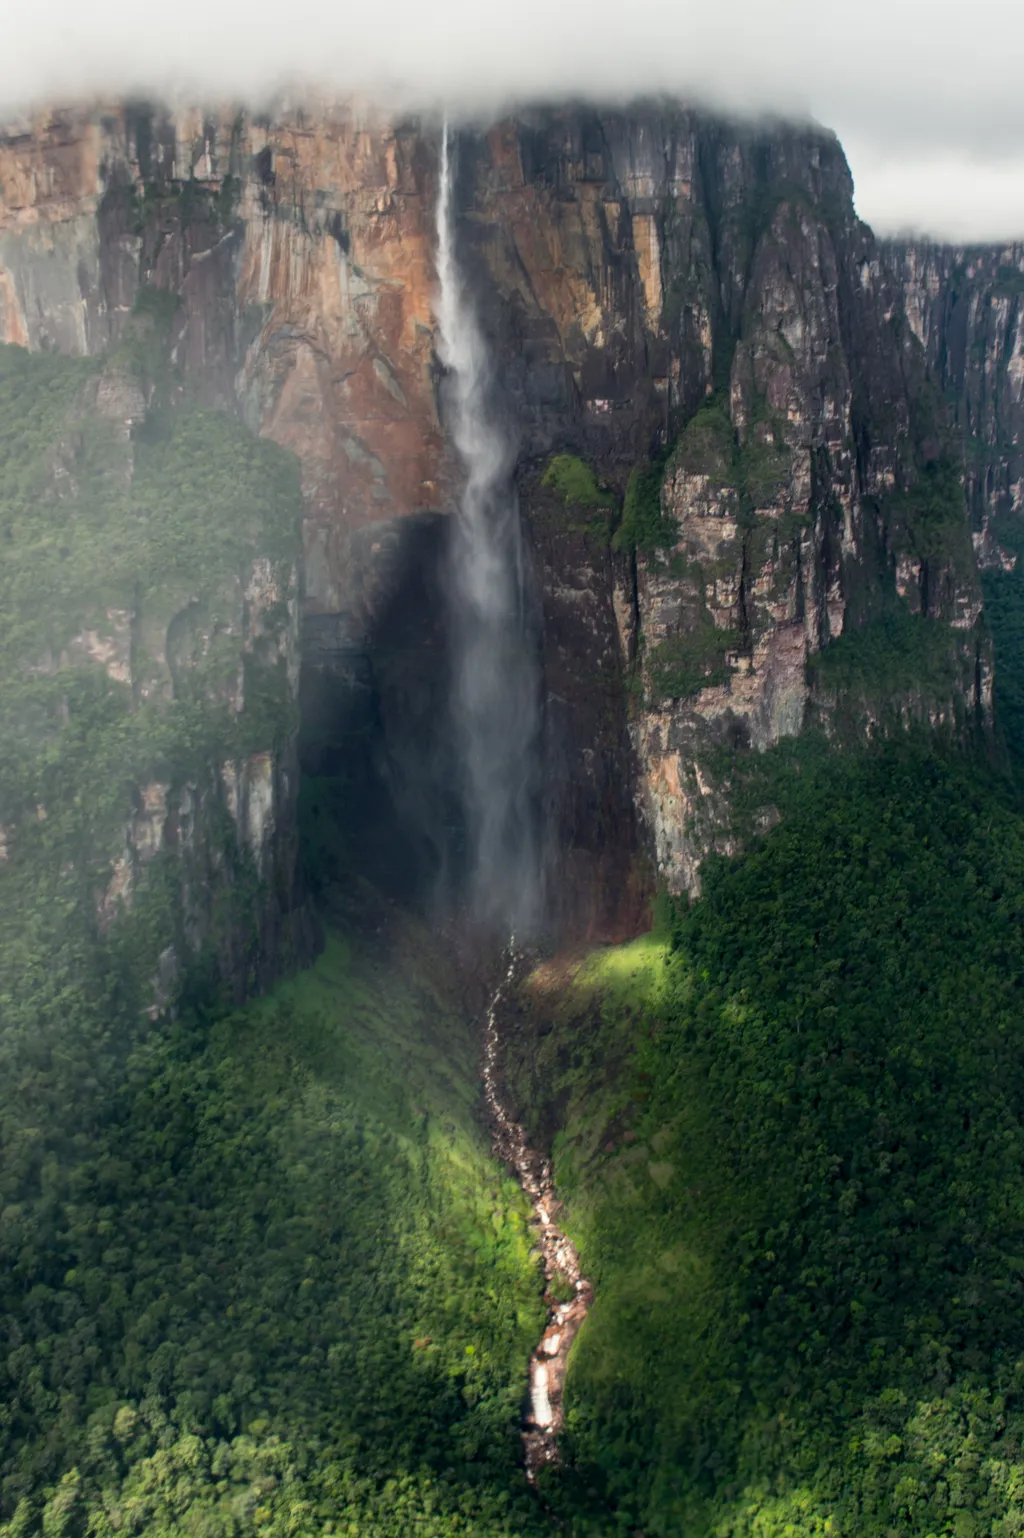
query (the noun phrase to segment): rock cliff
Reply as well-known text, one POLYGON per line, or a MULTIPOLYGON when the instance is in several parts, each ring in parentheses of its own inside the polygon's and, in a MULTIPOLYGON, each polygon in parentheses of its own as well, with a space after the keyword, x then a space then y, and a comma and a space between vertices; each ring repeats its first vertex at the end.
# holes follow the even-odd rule
POLYGON ((39 973, 56 973, 69 956, 83 973, 102 966, 104 947, 121 949, 138 1010, 155 1015, 173 1006, 183 988, 212 987, 229 1000, 246 997, 311 948, 299 883, 295 818, 299 613, 298 477, 287 455, 221 414, 169 406, 139 373, 137 345, 151 345, 154 320, 138 309, 121 347, 99 360, 66 359, 0 346, 0 526, 4 541, 0 778, 1 884, 5 916, 4 993, 23 1025, 39 973))
MULTIPOLYGON (((738 128, 678 110, 641 109, 624 114, 548 113, 502 126, 474 144, 464 178, 467 233, 506 376, 527 459, 565 449, 587 460, 624 501, 605 582, 632 685, 630 733, 638 764, 637 803, 653 841, 658 874, 673 889, 697 890, 699 861, 710 847, 730 848, 727 756, 741 748, 763 749, 816 717, 830 730, 876 731, 917 716, 962 731, 990 718, 990 662, 959 480, 921 347, 897 322, 897 297, 871 234, 853 215, 850 175, 836 140, 807 130, 738 128), (835 689, 809 662, 842 636, 873 660, 859 671, 854 707, 837 719, 835 689), (921 676, 892 684, 883 655, 889 611, 922 619, 905 634, 922 653, 921 676)), ((574 693, 610 669, 590 663, 574 693)), ((589 760, 575 765, 575 780, 594 776, 589 760)))
MULTIPOLYGON (((534 558, 545 689, 546 813, 563 928, 606 937, 632 929, 655 882, 694 892, 704 853, 729 847, 729 759, 819 722, 835 736, 884 731, 918 718, 960 734, 991 724, 991 665, 957 459, 933 376, 945 378, 932 300, 907 324, 913 282, 854 216, 849 169, 833 136, 783 125, 739 127, 666 103, 624 110, 540 109, 459 135, 459 248, 495 358, 505 419, 518 444, 520 497, 534 558)), ((253 431, 295 451, 302 465, 306 766, 321 772, 359 749, 363 790, 376 786, 405 830, 406 860, 435 882, 451 860, 450 764, 444 739, 446 640, 437 612, 455 474, 438 414, 433 298, 438 125, 395 121, 356 107, 261 116, 169 112, 124 105, 103 112, 47 114, 0 139, 0 333, 7 341, 87 356, 120 344, 142 294, 178 295, 168 338, 175 390, 236 412, 253 431)))
POLYGON ((925 243, 887 242, 881 246, 883 260, 891 273, 907 325, 920 344, 929 367, 943 391, 953 419, 965 443, 965 482, 975 545, 984 563, 996 558, 989 531, 992 520, 1024 510, 1024 252, 1021 245, 990 248, 965 248, 925 243))

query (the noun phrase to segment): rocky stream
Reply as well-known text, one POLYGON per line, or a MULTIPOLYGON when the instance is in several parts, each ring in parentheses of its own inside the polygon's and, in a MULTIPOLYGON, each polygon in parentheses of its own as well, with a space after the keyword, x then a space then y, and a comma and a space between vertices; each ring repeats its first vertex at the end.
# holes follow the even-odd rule
POLYGON ((525 1403, 522 1431, 527 1477, 534 1484, 540 1467, 558 1460, 558 1436, 564 1421, 563 1392, 570 1349, 594 1297, 590 1281, 582 1275, 576 1248, 554 1221, 560 1205, 555 1194, 550 1161, 530 1146, 523 1126, 509 1113, 502 1064, 502 1014, 511 988, 522 969, 524 958, 512 942, 506 953, 504 973, 490 1000, 486 1016, 483 1061, 484 1094, 492 1126, 494 1151, 512 1172, 531 1204, 535 1239, 541 1255, 546 1283, 544 1295, 549 1314, 543 1335, 531 1355, 529 1367, 529 1393, 525 1403))

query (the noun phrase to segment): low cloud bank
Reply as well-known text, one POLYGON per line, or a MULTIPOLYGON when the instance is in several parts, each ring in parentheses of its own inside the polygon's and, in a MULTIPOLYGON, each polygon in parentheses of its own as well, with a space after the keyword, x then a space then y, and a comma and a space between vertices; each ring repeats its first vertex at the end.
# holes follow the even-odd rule
POLYGON ((261 102, 282 92, 358 93, 409 108, 447 105, 473 113, 492 112, 518 101, 584 95, 609 101, 665 91, 731 112, 811 117, 837 130, 852 160, 859 213, 882 232, 911 227, 953 240, 1024 238, 1024 98, 1011 63, 1024 57, 1024 8, 1012 0, 981 0, 968 11, 941 0, 924 11, 912 0, 863 0, 859 8, 824 0, 730 0, 726 3, 638 0, 626 9, 616 0, 509 0, 500 7, 458 0, 388 0, 376 7, 324 0, 272 7, 264 0, 180 0, 170 11, 148 10, 126 0, 46 0, 20 5, 5 21, 0 68, 0 111, 8 118, 38 102, 135 93, 196 100, 261 102))

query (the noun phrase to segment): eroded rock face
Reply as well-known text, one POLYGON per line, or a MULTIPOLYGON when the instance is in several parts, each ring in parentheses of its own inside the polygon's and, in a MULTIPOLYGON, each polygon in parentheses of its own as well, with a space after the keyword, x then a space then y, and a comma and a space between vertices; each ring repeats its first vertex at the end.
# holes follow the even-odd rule
MULTIPOLYGON (((971 449, 965 464, 966 487, 974 533, 986 536, 987 520, 1024 512, 1024 246, 1016 244, 987 248, 948 246, 923 242, 884 242, 881 248, 909 329, 921 345, 929 366, 951 404, 954 420, 971 449)), ((1001 560, 984 539, 983 558, 1001 560)))
POLYGON ((217 972, 227 995, 239 1001, 310 952, 312 932, 299 877, 296 810, 299 776, 294 728, 282 734, 279 721, 246 725, 247 675, 264 680, 280 667, 285 699, 274 699, 275 716, 296 710, 298 690, 298 573, 296 564, 257 557, 236 578, 171 612, 108 611, 109 629, 104 636, 88 630, 69 647, 67 660, 100 662, 111 680, 130 686, 136 705, 164 711, 183 699, 210 711, 209 745, 236 746, 237 755, 219 762, 193 759, 188 772, 171 780, 140 784, 123 826, 123 845, 95 905, 101 930, 105 933, 132 908, 156 856, 170 857, 175 865, 180 929, 154 980, 155 1012, 171 1005, 190 965, 205 951, 215 956, 217 972))
POLYGON ((610 509, 571 507, 532 475, 521 486, 521 506, 532 553, 540 619, 541 665, 544 683, 543 785, 548 911, 560 930, 590 940, 610 941, 627 937, 643 927, 655 874, 646 839, 637 818, 636 790, 638 766, 629 726, 629 657, 622 651, 614 604, 627 564, 609 548, 610 509))
MULTIPOLYGON (((529 457, 565 448, 584 456, 621 489, 627 466, 675 440, 678 430, 711 395, 724 439, 718 447, 687 430, 669 461, 661 494, 661 515, 672 532, 664 548, 640 551, 631 572, 621 565, 595 611, 592 554, 580 552, 573 585, 545 559, 545 604, 560 626, 561 667, 579 680, 568 692, 578 707, 591 677, 612 677, 605 640, 615 623, 622 667, 638 659, 630 715, 639 811, 653 841, 658 875, 674 890, 698 890, 699 864, 709 848, 733 849, 722 752, 765 748, 817 717, 829 727, 835 700, 813 683, 807 662, 847 630, 860 630, 898 594, 908 609, 948 628, 954 678, 948 699, 864 702, 861 730, 886 730, 886 719, 929 719, 963 731, 992 717, 988 641, 979 627, 980 593, 965 522, 955 516, 944 540, 928 543, 905 509, 906 495, 936 454, 925 419, 926 357, 894 316, 899 301, 870 233, 853 215, 850 176, 838 145, 828 136, 784 130, 761 134, 710 122, 693 114, 639 110, 626 114, 550 113, 502 126, 477 143, 463 180, 467 242, 504 370, 503 382, 529 457), (579 621, 567 630, 561 620, 568 592, 579 621)), ((574 789, 590 784, 602 737, 590 730, 569 778, 574 789)), ((565 708, 559 692, 548 695, 554 720, 565 708)))
MULTIPOLYGON (((975 266, 962 301, 950 252, 881 250, 853 214, 851 177, 836 139, 817 130, 741 128, 680 107, 643 105, 624 111, 538 109, 458 137, 459 246, 495 361, 495 387, 517 446, 543 629, 547 822, 565 897, 559 923, 572 932, 614 935, 636 924, 655 879, 693 891, 707 849, 732 847, 720 750, 759 750, 829 714, 835 701, 807 668, 815 654, 874 619, 889 598, 949 629, 959 671, 948 698, 909 700, 903 714, 962 725, 990 717, 990 669, 967 523, 928 544, 905 501, 938 451, 924 405, 927 368, 958 390, 994 459, 967 487, 978 513, 1017 504, 1024 474, 1013 452, 1024 376, 1019 297, 1004 291, 1019 252, 975 266), (670 540, 631 557, 587 524, 541 491, 539 473, 552 451, 583 456, 620 506, 630 469, 676 444, 661 493, 670 540), (720 446, 696 441, 687 426, 711 396, 726 435, 720 446), (987 364, 970 363, 972 338, 985 338, 987 364)), ((0 336, 30 346, 94 352, 120 336, 138 296, 155 288, 179 295, 170 341, 183 380, 301 456, 305 505, 304 582, 309 666, 372 691, 374 626, 400 603, 403 554, 452 503, 456 478, 438 415, 432 309, 438 127, 347 106, 258 120, 228 112, 169 114, 117 107, 94 115, 50 114, 0 139, 0 336)), ((388 689, 381 752, 400 783, 400 755, 444 691, 444 647, 431 641, 418 661, 416 690, 388 689)), ((864 729, 883 729, 880 713, 865 705, 864 729)))
POLYGON ((237 406, 251 427, 296 451, 302 460, 306 503, 306 592, 314 607, 337 608, 346 565, 345 538, 359 525, 439 503, 443 479, 443 450, 433 392, 433 156, 418 133, 350 108, 268 124, 231 114, 171 114, 118 107, 93 114, 47 114, 0 138, 0 340, 76 353, 96 353, 118 338, 144 284, 181 296, 173 327, 173 355, 211 403, 237 406))

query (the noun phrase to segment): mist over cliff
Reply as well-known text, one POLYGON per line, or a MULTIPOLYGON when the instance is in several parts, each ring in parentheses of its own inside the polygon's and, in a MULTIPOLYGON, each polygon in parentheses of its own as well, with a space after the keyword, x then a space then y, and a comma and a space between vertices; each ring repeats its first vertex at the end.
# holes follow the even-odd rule
POLYGON ((627 25, 609 0, 567 0, 556 9, 528 0, 508 12, 482 11, 455 0, 441 0, 429 10, 402 0, 388 8, 386 25, 373 13, 320 0, 307 0, 299 27, 262 8, 226 0, 214 8, 183 0, 173 26, 142 28, 123 0, 100 0, 87 12, 60 0, 16 11, 0 62, 0 117, 59 101, 154 99, 185 105, 237 103, 273 116, 301 106, 318 115, 340 99, 360 98, 398 114, 447 111, 483 124, 520 107, 564 102, 621 107, 641 97, 683 98, 713 113, 820 123, 840 134, 854 167, 859 215, 886 234, 911 229, 954 240, 997 240, 1024 236, 1024 169, 1019 151, 1024 121, 1013 75, 998 64, 1024 47, 1024 22, 1009 0, 982 0, 966 25, 961 9, 939 0, 926 27, 912 7, 867 0, 854 23, 843 10, 802 0, 767 6, 744 0, 712 7, 639 0, 627 25))
POLYGON ((855 211, 851 170, 834 134, 799 123, 746 121, 649 95, 628 104, 537 105, 456 121, 349 101, 248 113, 132 101, 36 111, 0 134, 0 914, 0 1538, 148 1532, 538 1535, 1009 1534, 1023 1523, 1020 1247, 1024 645, 1024 249, 877 240, 855 211), (497 955, 513 927, 537 949, 497 955))

